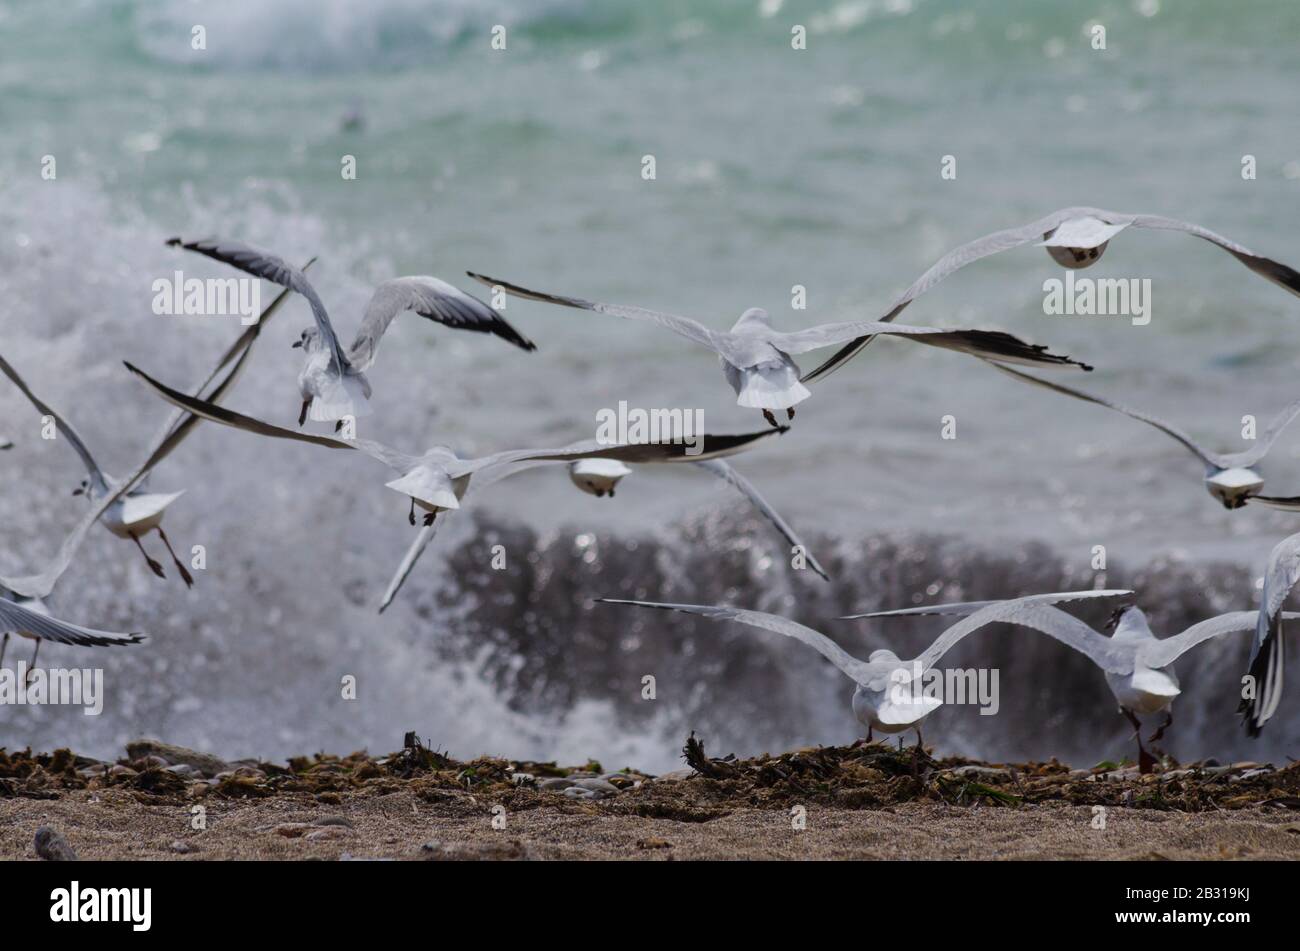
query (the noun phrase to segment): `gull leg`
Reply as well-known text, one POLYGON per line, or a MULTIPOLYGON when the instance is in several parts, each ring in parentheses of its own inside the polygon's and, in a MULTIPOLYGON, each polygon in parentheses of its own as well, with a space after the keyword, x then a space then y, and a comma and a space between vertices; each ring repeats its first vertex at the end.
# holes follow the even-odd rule
POLYGON ((1156 764, 1156 760, 1148 753, 1143 746, 1140 733, 1140 723, 1133 712, 1125 708, 1121 708, 1121 711, 1133 726, 1135 731, 1134 736, 1138 744, 1139 756, 1139 772, 1143 774, 1152 772, 1156 764))
POLYGON ((917 741, 917 750, 924 752, 922 732, 919 725, 916 727, 917 741))
POLYGON ((167 549, 184 582, 188 588, 192 588, 194 581, 192 576, 173 550, 169 540, 161 526, 158 526, 157 530, 167 549))
POLYGON ((413 526, 416 524, 415 513, 415 502, 414 498, 411 498, 410 503, 410 507, 408 515, 409 524, 413 526))
POLYGON ((871 726, 869 726, 866 738, 867 743, 869 744, 873 742, 873 730, 871 726))
POLYGON ((1165 720, 1161 726, 1148 738, 1148 742, 1153 744, 1161 740, 1166 730, 1172 723, 1172 711, 1167 709, 1165 720))
POLYGON ((423 525, 427 527, 433 525, 436 518, 437 512, 429 512, 424 515, 423 520, 423 525))
POLYGON ((128 535, 135 543, 151 569, 155 575, 161 578, 166 578, 161 564, 149 556, 143 547, 139 537, 133 531, 128 535))
POLYGON ((5 632, 2 642, 0 640, 0 668, 3 668, 3 661, 4 657, 10 637, 10 632, 5 632))
POLYGON ((763 409, 762 412, 766 421, 774 428, 780 428, 773 413, 768 409, 763 409))
POLYGON ((795 416, 795 409, 792 407, 787 408, 787 419, 792 421, 795 416))
POLYGON ((30 662, 25 679, 25 684, 29 683, 34 672, 37 659, 42 641, 37 639, 31 662, 30 662))
POLYGON ((312 400, 310 399, 306 399, 302 402, 298 423, 299 427, 303 426, 307 416, 312 400))

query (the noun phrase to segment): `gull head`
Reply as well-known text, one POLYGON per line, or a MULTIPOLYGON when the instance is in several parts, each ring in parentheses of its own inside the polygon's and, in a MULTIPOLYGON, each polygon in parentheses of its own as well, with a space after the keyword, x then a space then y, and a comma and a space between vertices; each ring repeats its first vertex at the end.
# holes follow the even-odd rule
POLYGON ((1079 269, 1088 267, 1097 262, 1104 252, 1111 237, 1124 229, 1127 225, 1110 225, 1095 217, 1085 216, 1064 221, 1052 231, 1047 233, 1038 245, 1045 248, 1054 261, 1066 268, 1079 269))
POLYGON ((631 473, 632 469, 620 461, 609 459, 590 458, 577 460, 569 465, 569 476, 574 485, 581 490, 597 497, 614 496, 616 486, 622 478, 631 473))
POLYGON ((899 659, 895 653, 886 649, 878 649, 871 652, 868 657, 869 663, 900 663, 899 659))
POLYGON ((1226 469, 1209 468, 1205 480, 1207 491, 1227 509, 1235 509, 1244 506, 1251 496, 1258 494, 1264 484, 1263 478, 1251 468, 1235 467, 1226 469))
POLYGON ((1107 621, 1105 626, 1107 630, 1113 631, 1113 637, 1121 639, 1132 637, 1139 637, 1148 638, 1153 636, 1144 612, 1134 604, 1122 604, 1115 610, 1107 621))
POLYGON ((771 328, 771 318, 767 311, 762 308, 753 307, 744 311, 732 328, 732 332, 738 332, 748 327, 771 328))
POLYGON ((309 327, 302 331, 299 339, 292 344, 290 348, 300 348, 308 352, 317 349, 319 338, 319 330, 315 327, 309 327))

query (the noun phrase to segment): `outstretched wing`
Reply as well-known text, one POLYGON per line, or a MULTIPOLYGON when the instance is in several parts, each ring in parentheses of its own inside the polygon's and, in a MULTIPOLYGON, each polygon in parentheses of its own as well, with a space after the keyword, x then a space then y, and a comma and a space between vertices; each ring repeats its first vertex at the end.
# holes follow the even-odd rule
POLYGON ((1235 465, 1249 467, 1259 462, 1268 452, 1273 444, 1285 428, 1291 424, 1300 412, 1300 400, 1296 400, 1274 416, 1251 448, 1240 452, 1229 454, 1225 457, 1235 465))
MULTIPOLYGON (((1139 658, 1145 665, 1154 669, 1160 669, 1172 663, 1189 650, 1208 640, 1227 634, 1256 630, 1260 612, 1252 610, 1226 613, 1197 623, 1177 635, 1145 643, 1139 649, 1139 658)), ((1289 620, 1300 616, 1287 611, 1283 616, 1289 620)))
MULTIPOLYGON (((884 611, 869 612, 843 616, 843 620, 870 618, 947 615, 967 616, 992 605, 1006 603, 1004 599, 998 600, 948 603, 884 611)), ((1132 595, 1134 591, 1121 589, 1093 589, 1089 590, 1033 595, 1014 600, 1030 603, 1059 604, 1091 599, 1117 597, 1132 595)))
POLYGON ((513 450, 475 459, 459 460, 447 465, 448 472, 454 477, 492 466, 525 461, 565 461, 577 458, 595 458, 612 459, 630 464, 691 463, 732 455, 745 450, 758 441, 787 431, 788 426, 742 434, 727 434, 723 435, 701 434, 693 445, 679 442, 638 443, 607 445, 593 440, 576 443, 563 448, 513 450))
POLYGON ((802 550, 810 567, 826 581, 830 581, 828 574, 811 552, 809 548, 774 508, 767 502, 750 481, 721 459, 713 459, 695 463, 701 468, 722 479, 746 497, 752 506, 770 522, 791 546, 795 546, 802 550))
POLYGON ((480 300, 437 278, 428 276, 394 278, 379 285, 368 303, 360 329, 347 355, 358 370, 365 370, 374 362, 380 341, 392 321, 401 313, 409 311, 452 328, 493 334, 527 351, 536 350, 536 345, 524 337, 495 310, 480 300))
POLYGON ((1089 372, 1093 367, 1065 356, 1050 353, 1044 345, 1032 345, 1011 334, 999 331, 951 330, 865 321, 827 324, 791 333, 773 333, 769 342, 784 352, 793 354, 821 348, 866 335, 893 335, 918 343, 971 354, 992 361, 1002 361, 1027 365, 1073 365, 1089 372))
POLYGON ((967 635, 991 623, 1004 623, 1027 627, 1045 634, 1084 654, 1103 670, 1120 674, 1133 670, 1133 653, 1096 632, 1086 624, 1052 605, 1028 598, 1000 602, 984 607, 945 631, 917 660, 927 671, 950 649, 967 635))
POLYGON ((451 512, 443 512, 438 520, 431 524, 422 527, 406 553, 401 563, 382 596, 377 612, 382 614, 394 599, 421 556, 432 540, 438 528, 450 516, 451 512))
POLYGON ((41 414, 53 418, 58 432, 62 434, 81 458, 89 473, 91 479, 99 489, 106 490, 107 486, 105 476, 79 435, 63 416, 34 394, 20 375, 4 358, 0 356, 0 369, 19 389, 38 410, 41 414))
POLYGON ((1135 227, 1159 230, 1172 230, 1190 234, 1214 244, 1231 254, 1251 270, 1295 295, 1300 296, 1300 273, 1286 265, 1266 257, 1261 256, 1221 235, 1195 224, 1161 216, 1149 215, 1123 216, 1130 219, 1129 223, 1135 227))
POLYGON ((1206 449, 1179 429, 1153 416, 1055 382, 1050 382, 996 363, 991 363, 996 369, 1032 384, 1116 411, 1158 429, 1173 438, 1208 465, 1224 469, 1231 464, 1231 458, 1206 449))
POLYGON ((286 429, 185 394, 166 386, 126 361, 126 368, 138 377, 151 389, 166 401, 199 417, 231 427, 264 436, 308 443, 334 449, 358 450, 382 462, 401 474, 417 462, 413 457, 370 440, 341 440, 326 436, 286 429))
POLYGON ((0 630, 17 633, 25 633, 41 639, 77 646, 123 646, 148 641, 148 635, 143 633, 120 633, 101 631, 76 625, 29 610, 12 601, 0 597, 0 630))
POLYGON ((178 246, 212 258, 301 294, 308 300, 322 341, 329 348, 336 369, 341 372, 350 366, 331 324, 328 314, 319 296, 302 271, 272 253, 238 242, 211 238, 188 242, 176 237, 167 241, 168 246, 178 246))
POLYGON ((717 334, 700 323, 690 318, 633 306, 602 303, 536 291, 473 272, 466 272, 469 276, 489 286, 500 287, 512 295, 534 300, 606 314, 627 319, 652 321, 697 343, 719 352, 725 350, 724 335, 717 334))
POLYGON ((807 644, 838 667, 845 674, 860 684, 866 685, 882 673, 883 667, 854 658, 823 634, 786 618, 762 612, 726 607, 598 598, 597 602, 632 605, 697 615, 713 620, 730 620, 784 635, 807 644))

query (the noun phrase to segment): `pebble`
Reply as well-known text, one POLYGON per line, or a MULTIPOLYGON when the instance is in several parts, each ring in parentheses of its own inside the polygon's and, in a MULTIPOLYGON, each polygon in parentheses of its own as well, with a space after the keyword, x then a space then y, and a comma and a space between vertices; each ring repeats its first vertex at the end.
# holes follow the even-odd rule
POLYGON ((169 847, 173 853, 182 854, 188 854, 196 852, 200 850, 197 846, 182 840, 174 840, 169 847))
POLYGON ((502 842, 488 841, 481 841, 458 843, 445 843, 435 840, 424 844, 421 848, 421 857, 427 860, 439 861, 492 860, 528 860, 534 857, 532 851, 519 840, 510 840, 502 842))
POLYGON ((576 780, 574 785, 579 788, 596 793, 603 797, 617 794, 619 790, 617 786, 604 779, 592 777, 593 778, 583 778, 576 780))
POLYGON ((568 778, 558 777, 554 777, 544 780, 538 784, 538 789, 557 791, 566 789, 574 785, 574 781, 568 778))
POLYGON ((603 794, 596 791, 587 789, 577 786, 571 786, 562 790, 562 795, 575 799, 594 800, 603 798, 603 794))
POLYGON ((1000 768, 974 765, 966 765, 951 770, 955 775, 968 778, 972 777, 995 783, 1011 782, 1011 776, 1009 771, 1000 768))
POLYGON ((138 775, 137 770, 121 764, 112 766, 108 771, 108 775, 113 776, 120 776, 130 778, 138 775))
POLYGON ((63 835, 50 827, 42 826, 36 830, 34 841, 34 849, 39 858, 49 861, 78 861, 78 856, 63 835))

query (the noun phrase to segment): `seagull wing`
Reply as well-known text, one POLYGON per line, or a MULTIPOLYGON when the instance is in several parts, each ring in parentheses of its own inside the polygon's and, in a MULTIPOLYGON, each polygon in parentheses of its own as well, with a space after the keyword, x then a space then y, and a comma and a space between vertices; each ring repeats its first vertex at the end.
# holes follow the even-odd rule
MULTIPOLYGON (((945 615, 967 616, 992 605, 1005 602, 998 600, 958 602, 885 611, 869 612, 844 616, 843 620, 869 618, 945 615)), ((1085 600, 1133 595, 1133 591, 1121 589, 1094 589, 1090 590, 1054 593, 1027 596, 1016 600, 1028 603, 1057 604, 1085 600)))
POLYGON ((452 328, 493 334, 527 351, 535 350, 537 346, 517 332, 499 313, 482 301, 437 278, 426 276, 394 278, 379 285, 368 303, 360 329, 348 352, 349 359, 357 369, 364 370, 374 363, 380 341, 392 321, 401 313, 409 311, 452 328))
POLYGON ((1300 400, 1296 400, 1281 411, 1269 422, 1264 431, 1250 449, 1241 452, 1229 454, 1226 458, 1234 464, 1247 467, 1257 463, 1265 456, 1284 429, 1291 424, 1300 413, 1300 400))
POLYGON ((1133 652, 1099 634, 1086 624, 1054 606, 1027 598, 1001 602, 982 608, 947 630, 916 659, 927 671, 950 649, 968 634, 991 623, 1004 623, 1031 628, 1047 635, 1086 655, 1101 669, 1114 673, 1127 673, 1133 669, 1133 652))
POLYGON ((107 488, 107 479, 81 438, 64 417, 34 394, 19 374, 4 358, 0 356, 0 369, 19 389, 38 410, 41 414, 51 417, 56 424, 57 431, 64 436, 82 460, 88 471, 92 481, 100 488, 107 488))
POLYGON ((415 458, 370 440, 341 440, 326 436, 286 429, 179 392, 154 379, 128 362, 125 366, 158 395, 168 402, 201 418, 259 435, 308 443, 335 449, 359 450, 402 474, 419 462, 415 458))
MULTIPOLYGON (((891 303, 883 321, 891 322, 915 299, 956 271, 972 263, 995 254, 1041 240, 1064 221, 1075 217, 1096 216, 1096 209, 1067 207, 1029 224, 988 234, 960 246, 942 257, 891 303)), ((828 375, 861 351, 873 339, 869 334, 854 339, 821 365, 803 377, 802 382, 807 383, 828 375)))
POLYGON ((407 551, 396 572, 384 592, 378 607, 378 612, 382 614, 394 599, 421 556, 432 540, 439 526, 443 525, 451 513, 445 511, 440 519, 431 524, 423 526, 407 551))
POLYGON ((630 464, 691 463, 731 455, 745 450, 758 441, 785 432, 789 427, 747 433, 718 435, 701 434, 696 445, 698 451, 691 453, 692 447, 682 442, 637 443, 610 445, 591 440, 556 449, 529 449, 508 451, 481 458, 460 460, 448 464, 447 469, 453 478, 491 466, 528 461, 567 461, 577 458, 595 458, 612 459, 630 464))
POLYGON ((998 331, 964 330, 946 330, 878 322, 862 321, 826 324, 790 333, 773 332, 769 339, 772 345, 789 354, 802 353, 868 335, 886 335, 899 336, 917 343, 963 352, 994 361, 1003 361, 1028 365, 1074 365, 1090 371, 1092 367, 1069 358, 1048 352, 1046 346, 1030 344, 1011 334, 998 331))
POLYGON ((1287 265, 1259 255, 1221 235, 1194 224, 1166 217, 1150 215, 1127 216, 1132 226, 1141 228, 1178 231, 1190 234, 1214 244, 1231 254, 1251 270, 1296 295, 1300 297, 1300 273, 1287 265))
POLYGON ((728 483, 745 497, 753 507, 771 523, 788 543, 801 549, 805 555, 810 566, 824 580, 830 581, 828 574, 817 560, 808 547, 782 517, 757 490, 750 481, 721 459, 700 461, 696 465, 728 483))
POLYGON ((1180 430, 1153 416, 1055 382, 1050 382, 993 362, 996 369, 1035 385, 1113 410, 1152 426, 1173 438, 1208 465, 1226 469, 1231 463, 1231 458, 1206 449, 1180 430))
POLYGON ((66 622, 29 610, 12 601, 0 598, 0 629, 10 632, 28 634, 41 639, 77 646, 122 646, 145 642, 149 635, 142 633, 118 633, 95 630, 66 622))
POLYGON ((713 620, 732 620, 754 627, 772 631, 805 643, 830 661, 844 673, 859 684, 866 685, 881 674, 883 668, 879 665, 868 663, 851 656, 824 634, 783 617, 762 612, 719 606, 711 606, 600 598, 596 600, 604 603, 633 605, 698 615, 713 620))
POLYGON ((199 253, 301 294, 308 300, 322 341, 330 350, 336 368, 341 372, 351 368, 342 349, 321 299, 302 271, 272 253, 238 242, 212 238, 186 242, 177 236, 166 243, 199 253))
MULTIPOLYGON (((1157 669, 1168 666, 1189 650, 1208 640, 1230 633, 1253 631, 1258 627, 1259 611, 1252 610, 1226 613, 1200 622, 1173 636, 1145 643, 1139 649, 1139 658, 1146 666, 1157 669)), ((1284 614, 1287 619, 1292 619, 1300 616, 1290 612, 1284 614)))
POLYGON ((500 287, 509 293, 524 298, 606 314, 632 320, 646 320, 656 323, 714 351, 725 355, 728 350, 727 341, 728 335, 716 333, 691 318, 660 312, 638 307, 596 302, 573 297, 555 295, 529 289, 473 272, 466 272, 469 276, 489 286, 500 287))
POLYGON ((1300 533, 1280 541, 1271 552, 1265 578, 1248 671, 1255 684, 1255 698, 1243 700, 1241 706, 1248 732, 1253 736, 1258 736, 1263 726, 1275 713, 1283 692, 1285 664, 1285 640, 1282 636, 1282 605, 1300 577, 1300 533))

